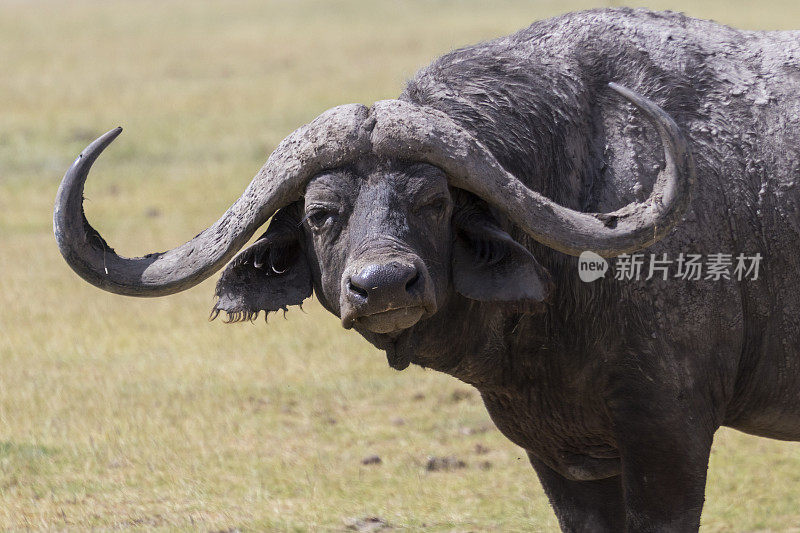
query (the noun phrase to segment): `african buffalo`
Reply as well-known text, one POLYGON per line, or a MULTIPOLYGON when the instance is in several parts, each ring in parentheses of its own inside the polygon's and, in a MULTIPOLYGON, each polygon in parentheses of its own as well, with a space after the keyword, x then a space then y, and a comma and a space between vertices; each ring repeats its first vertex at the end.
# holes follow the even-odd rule
POLYGON ((135 296, 162 296, 190 288, 229 262, 217 286, 213 317, 224 310, 230 320, 243 320, 300 303, 314 292, 324 307, 387 354, 390 366, 400 370, 413 363, 445 372, 477 387, 497 428, 527 452, 565 531, 695 531, 699 527, 710 447, 721 424, 766 437, 800 441, 800 192, 800 32, 744 32, 677 14, 624 9, 605 9, 570 14, 536 23, 516 34, 451 52, 417 73, 397 100, 333 108, 285 138, 243 194, 216 223, 179 248, 134 259, 119 257, 83 217, 82 191, 90 166, 121 130, 112 130, 90 145, 67 172, 55 203, 54 228, 62 254, 78 275, 106 291, 135 296), (645 276, 608 275, 591 283, 580 280, 578 255, 587 250, 628 264, 645 247, 642 257, 681 269, 689 256, 764 258, 746 279, 728 272, 684 277, 674 271, 645 276), (233 257, 271 216, 269 227, 259 240, 233 257))

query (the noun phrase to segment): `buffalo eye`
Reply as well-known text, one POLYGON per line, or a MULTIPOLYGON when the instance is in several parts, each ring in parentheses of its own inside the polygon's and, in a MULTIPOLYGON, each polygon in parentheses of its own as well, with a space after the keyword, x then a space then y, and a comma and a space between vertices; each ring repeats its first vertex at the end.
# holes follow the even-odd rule
POLYGON ((334 223, 338 215, 338 210, 331 206, 312 205, 307 208, 306 215, 304 219, 313 230, 320 230, 330 223, 334 223))
POLYGON ((446 199, 442 197, 436 197, 427 200, 420 205, 414 210, 416 214, 420 215, 423 214, 430 214, 438 217, 442 215, 446 209, 448 204, 446 199))

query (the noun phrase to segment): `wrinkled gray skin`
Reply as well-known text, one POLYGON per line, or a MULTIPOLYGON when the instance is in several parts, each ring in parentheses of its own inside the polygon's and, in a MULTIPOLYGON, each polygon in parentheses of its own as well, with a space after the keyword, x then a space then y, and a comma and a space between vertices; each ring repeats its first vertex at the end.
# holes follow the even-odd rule
POLYGON ((647 249, 647 253, 762 254, 761 276, 756 281, 616 281, 609 277, 590 284, 578 280, 577 260, 533 241, 485 201, 449 185, 445 172, 430 164, 364 156, 355 164, 316 174, 302 199, 278 211, 264 237, 232 261, 219 281, 216 311, 228 311, 235 320, 299 303, 314 292, 325 307, 387 354, 391 366, 401 369, 412 363, 445 372, 477 387, 497 428, 527 452, 565 531, 694 531, 698 530, 713 432, 722 425, 772 438, 800 441, 800 293, 796 280, 800 250, 800 192, 800 32, 745 32, 675 14, 619 9, 575 13, 537 23, 516 34, 446 54, 416 75, 399 99, 440 110, 478 138, 507 170, 533 189, 569 208, 607 213, 648 195, 664 157, 657 133, 641 114, 606 88, 611 80, 647 96, 673 117, 688 138, 697 164, 697 182, 686 217, 668 236, 647 249))

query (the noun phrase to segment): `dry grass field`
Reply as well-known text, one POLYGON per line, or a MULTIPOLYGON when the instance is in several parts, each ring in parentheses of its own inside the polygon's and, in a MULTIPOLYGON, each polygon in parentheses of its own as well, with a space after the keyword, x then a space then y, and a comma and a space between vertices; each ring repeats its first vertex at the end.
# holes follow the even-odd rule
MULTIPOLYGON (((558 525, 523 453, 494 429, 476 393, 450 377, 414 368, 398 373, 389 368, 383 356, 311 301, 304 308, 254 324, 227 325, 206 320, 212 304, 213 280, 180 295, 156 300, 136 300, 103 293, 78 279, 60 258, 51 233, 51 206, 60 177, 80 150, 97 135, 119 124, 127 130, 97 163, 86 192, 88 216, 122 254, 133 255, 174 247, 214 221, 240 193, 281 138, 331 105, 395 97, 412 72, 454 47, 514 31, 541 17, 604 4, 598 1, 253 1, 23 2, 0 0, 0 299, 0 529, 107 529, 336 531, 360 527, 354 520, 376 517, 399 529, 434 531, 554 531, 558 525), (428 457, 452 457, 463 462, 448 470, 428 471, 428 457), (369 455, 379 455, 381 464, 361 464, 369 455)), ((712 457, 702 531, 788 531, 800 525, 800 445, 719 432, 712 457)), ((795 1, 714 0, 701 3, 686 1, 637 2, 633 4, 675 9, 751 29, 800 28, 800 5, 795 1)))

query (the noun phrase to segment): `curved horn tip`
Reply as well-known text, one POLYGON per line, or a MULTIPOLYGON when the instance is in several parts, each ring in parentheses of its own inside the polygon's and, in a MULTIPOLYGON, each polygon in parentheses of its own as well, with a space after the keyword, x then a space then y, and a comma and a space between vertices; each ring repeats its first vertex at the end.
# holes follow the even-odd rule
POLYGON ((82 228, 85 221, 82 210, 83 196, 83 188, 91 167, 100 154, 122 133, 122 127, 116 127, 97 138, 84 149, 74 161, 63 177, 57 192, 53 217, 54 231, 57 243, 65 259, 72 252, 68 240, 68 233, 75 228, 82 228))
POLYGON ((89 144, 79 155, 74 161, 63 177, 57 193, 56 202, 56 213, 58 213, 58 207, 65 203, 75 191, 82 194, 82 186, 88 176, 89 170, 97 158, 122 132, 122 127, 116 127, 102 135, 89 144))
POLYGON ((108 142, 112 141, 122 133, 123 129, 120 125, 103 134, 90 144, 88 148, 92 146, 101 142, 108 142))
POLYGON ((625 97, 629 99, 639 99, 642 97, 627 87, 621 85, 614 82, 608 82, 608 86, 616 92, 625 97))
POLYGON ((92 152, 98 149, 102 151, 122 133, 123 129, 120 125, 117 127, 112 129, 99 137, 88 146, 81 152, 81 156, 88 152, 92 152))
POLYGON ((626 87, 613 82, 609 82, 608 86, 617 93, 637 107, 646 111, 651 109, 653 104, 648 99, 634 91, 626 87))
POLYGON ((90 158, 89 165, 91 165, 97 157, 101 153, 122 133, 123 128, 119 126, 107 132, 94 140, 85 148, 81 152, 75 160, 68 171, 66 177, 81 160, 88 157, 90 158))
POLYGON ((661 121, 673 129, 677 129, 678 127, 673 118, 660 107, 648 98, 628 88, 613 82, 609 82, 608 86, 639 109, 652 117, 661 121))

